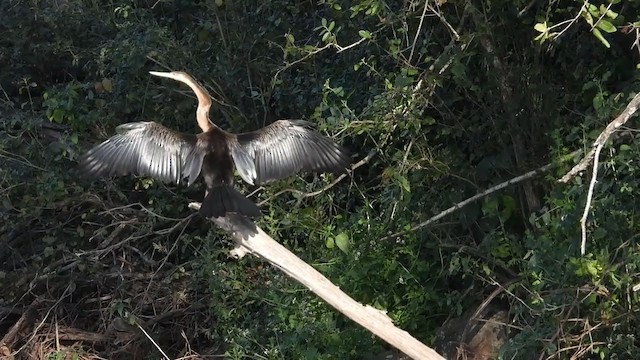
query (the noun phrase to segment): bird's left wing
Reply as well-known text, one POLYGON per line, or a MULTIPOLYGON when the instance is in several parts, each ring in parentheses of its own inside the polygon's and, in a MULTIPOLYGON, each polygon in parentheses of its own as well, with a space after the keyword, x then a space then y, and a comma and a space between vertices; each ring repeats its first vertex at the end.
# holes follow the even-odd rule
POLYGON ((93 177, 102 177, 132 174, 149 176, 165 182, 181 183, 184 178, 188 178, 189 185, 196 180, 201 170, 203 159, 206 154, 204 148, 198 145, 197 135, 179 133, 154 122, 136 122, 121 125, 116 128, 117 134, 100 144, 92 148, 79 159, 80 169, 84 174, 93 177))
POLYGON ((236 168, 243 179, 250 184, 260 184, 279 179, 304 171, 341 173, 345 172, 351 161, 349 153, 343 148, 328 138, 313 130, 311 123, 300 120, 279 120, 259 130, 235 135, 229 142, 229 146, 236 168))

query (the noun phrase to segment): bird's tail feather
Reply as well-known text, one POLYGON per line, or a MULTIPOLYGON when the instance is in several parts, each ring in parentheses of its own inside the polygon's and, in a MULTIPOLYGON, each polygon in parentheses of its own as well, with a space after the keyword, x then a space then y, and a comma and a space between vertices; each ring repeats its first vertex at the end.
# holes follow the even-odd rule
POLYGON ((227 185, 221 185, 207 190, 207 194, 201 205, 200 212, 204 217, 222 217, 226 215, 226 213, 236 213, 255 218, 260 216, 261 214, 259 207, 254 203, 239 192, 232 186, 227 185))

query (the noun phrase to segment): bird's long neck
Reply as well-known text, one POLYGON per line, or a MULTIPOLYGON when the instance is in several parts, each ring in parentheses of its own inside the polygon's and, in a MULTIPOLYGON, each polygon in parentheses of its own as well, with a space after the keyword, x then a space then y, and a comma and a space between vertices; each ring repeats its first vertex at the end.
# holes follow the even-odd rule
POLYGON ((186 79, 184 82, 193 90, 198 100, 198 106, 196 111, 197 123, 204 133, 208 131, 212 128, 217 127, 209 120, 209 113, 212 102, 211 103, 211 98, 207 90, 199 84, 193 79, 186 79))

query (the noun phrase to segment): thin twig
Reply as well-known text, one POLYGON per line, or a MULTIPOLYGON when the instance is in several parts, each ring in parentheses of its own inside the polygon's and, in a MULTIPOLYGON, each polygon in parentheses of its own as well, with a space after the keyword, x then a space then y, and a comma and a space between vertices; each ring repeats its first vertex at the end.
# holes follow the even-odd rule
POLYGON ((165 353, 162 349, 154 340, 144 329, 143 327, 136 323, 137 326, 152 343, 157 349, 164 357, 167 360, 171 360, 165 353))
POLYGON ((35 165, 25 158, 19 155, 0 149, 0 157, 3 157, 9 160, 24 164, 25 165, 41 171, 46 172, 47 170, 39 166, 35 165), (11 156, 4 155, 2 154, 7 154, 11 156))
POLYGON ((539 0, 531 0, 523 9, 519 11, 517 17, 520 18, 532 8, 532 6, 539 0))
POLYGON ((420 20, 413 42, 411 49, 410 55, 407 62, 410 64, 414 53, 416 44, 421 31, 426 13, 428 6, 428 1, 430 0, 425 0, 423 11, 420 20))
POLYGON ((588 0, 584 0, 582 5, 580 9, 574 18, 570 20, 564 21, 562 23, 549 27, 548 30, 549 31, 556 27, 561 25, 567 22, 569 22, 570 23, 553 38, 557 40, 581 17, 582 13, 586 8, 589 3, 588 0))

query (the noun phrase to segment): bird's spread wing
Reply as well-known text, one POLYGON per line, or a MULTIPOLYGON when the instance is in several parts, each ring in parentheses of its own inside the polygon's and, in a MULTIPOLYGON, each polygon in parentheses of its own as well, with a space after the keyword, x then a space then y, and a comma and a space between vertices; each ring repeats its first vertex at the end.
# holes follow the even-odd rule
POLYGON ((93 177, 102 177, 131 174, 149 176, 165 182, 181 183, 184 178, 188 178, 189 185, 196 180, 200 172, 205 153, 197 145, 197 135, 179 133, 154 122, 136 122, 121 125, 116 128, 117 134, 93 148, 81 157, 79 161, 81 170, 87 175, 93 177))
POLYGON ((346 150, 331 140, 312 129, 312 123, 300 120, 279 120, 259 130, 236 135, 235 141, 231 141, 229 145, 236 168, 243 179, 250 184, 259 184, 283 178, 303 171, 343 173, 350 163, 350 156, 346 150))

